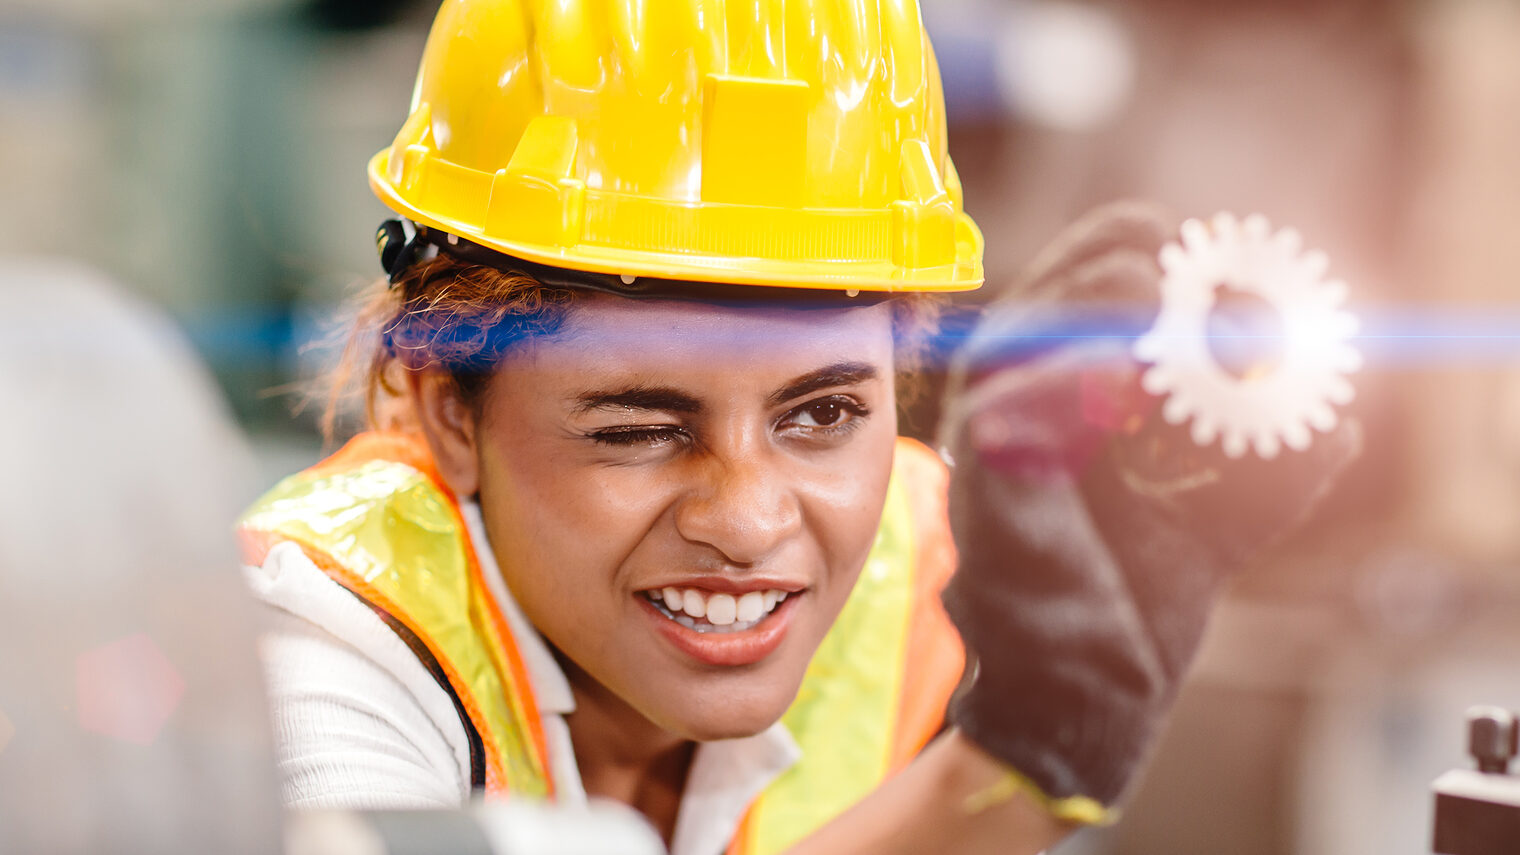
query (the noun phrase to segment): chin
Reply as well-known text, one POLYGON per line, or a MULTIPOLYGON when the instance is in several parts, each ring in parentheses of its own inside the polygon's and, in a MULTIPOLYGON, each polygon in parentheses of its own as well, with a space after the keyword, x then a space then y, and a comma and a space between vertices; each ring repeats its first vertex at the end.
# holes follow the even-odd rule
POLYGON ((751 737, 764 731, 774 724, 780 717, 780 713, 768 718, 751 716, 741 721, 728 718, 717 718, 688 721, 681 736, 686 739, 704 742, 751 737))
POLYGON ((666 711, 666 729, 684 738, 702 742, 750 737, 765 731, 781 718, 790 704, 791 696, 779 699, 744 697, 742 693, 730 693, 720 700, 701 700, 678 709, 666 711))

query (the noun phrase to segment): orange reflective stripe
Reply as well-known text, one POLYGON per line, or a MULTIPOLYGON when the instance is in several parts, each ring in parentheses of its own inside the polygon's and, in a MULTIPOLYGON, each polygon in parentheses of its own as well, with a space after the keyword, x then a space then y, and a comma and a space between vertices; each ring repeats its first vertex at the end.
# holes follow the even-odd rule
POLYGON ((906 765, 943 726, 945 708, 966 667, 964 647, 943 606, 939 596, 956 568, 957 554, 950 528, 948 509, 948 470, 933 450, 913 440, 900 440, 896 466, 906 482, 915 485, 910 492, 916 531, 914 610, 909 622, 899 713, 890 766, 893 773, 906 765))
POLYGON ((303 471, 305 475, 316 476, 327 475, 352 469, 363 463, 374 460, 383 460, 407 465, 420 472, 453 503, 457 505, 457 498, 444 482, 424 441, 420 436, 394 431, 368 431, 356 435, 333 454, 303 471))
MULTIPOLYGON (((547 797, 552 799, 555 794, 555 783, 548 767, 549 752, 541 714, 537 706, 531 680, 509 627, 499 609, 494 607, 494 599, 487 599, 493 606, 488 610, 490 619, 500 641, 493 653, 499 651, 511 676, 511 684, 522 688, 520 692, 509 693, 508 702, 516 709, 517 724, 527 730, 542 768, 547 797)), ((465 537, 465 546, 469 555, 472 580, 480 591, 490 594, 481 575, 481 566, 470 539, 465 537)), ((498 795, 505 795, 505 787, 499 792, 493 791, 488 787, 488 791, 498 795)))

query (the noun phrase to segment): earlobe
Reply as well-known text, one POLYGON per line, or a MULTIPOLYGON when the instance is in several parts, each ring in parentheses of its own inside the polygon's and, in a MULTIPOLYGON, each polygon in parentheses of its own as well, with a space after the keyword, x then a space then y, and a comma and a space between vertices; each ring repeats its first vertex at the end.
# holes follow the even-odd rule
POLYGON ((408 374, 407 385, 415 403, 417 417, 431 450, 440 475, 451 491, 461 498, 474 496, 478 492, 479 478, 475 418, 469 407, 461 400, 451 378, 439 371, 423 371, 408 374))

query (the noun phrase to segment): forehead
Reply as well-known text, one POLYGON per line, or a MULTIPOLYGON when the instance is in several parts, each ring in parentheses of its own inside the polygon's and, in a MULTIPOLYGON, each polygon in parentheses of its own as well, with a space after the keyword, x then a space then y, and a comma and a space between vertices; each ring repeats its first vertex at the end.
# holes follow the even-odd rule
POLYGON ((544 369, 604 373, 610 371, 698 373, 716 371, 758 376, 799 374, 841 360, 877 363, 883 372, 890 372, 893 350, 891 307, 885 303, 839 308, 797 308, 778 305, 734 305, 671 300, 639 300, 596 295, 577 303, 556 332, 536 339, 516 358, 544 369))

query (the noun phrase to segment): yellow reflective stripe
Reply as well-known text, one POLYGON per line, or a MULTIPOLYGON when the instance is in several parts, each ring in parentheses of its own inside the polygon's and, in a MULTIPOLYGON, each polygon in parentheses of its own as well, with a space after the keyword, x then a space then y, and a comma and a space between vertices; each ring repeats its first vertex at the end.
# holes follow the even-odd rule
POLYGON ((244 516, 240 525, 316 548, 386 601, 376 604, 398 609, 394 616, 418 633, 443 665, 495 761, 487 765, 501 768, 514 795, 546 796, 552 791, 544 759, 534 740, 527 686, 514 673, 487 594, 474 581, 474 567, 463 525, 452 502, 425 475, 409 465, 374 459, 350 469, 317 474, 301 473, 283 481, 244 516))
POLYGON ((748 836, 739 848, 748 855, 773 855, 781 853, 875 789, 888 772, 899 700, 908 625, 913 607, 913 566, 916 549, 911 502, 895 466, 880 528, 861 575, 837 622, 823 641, 804 678, 799 694, 782 720, 802 748, 802 759, 767 788, 752 808, 745 826, 748 836))
POLYGON ((1082 795, 1057 798, 1049 796, 1031 780, 1011 767, 1005 767, 1002 776, 992 784, 967 798, 961 807, 966 815, 974 815, 1006 802, 1021 793, 1044 808, 1057 820, 1070 823, 1105 826, 1115 824, 1120 818, 1120 809, 1107 807, 1096 800, 1082 795))

